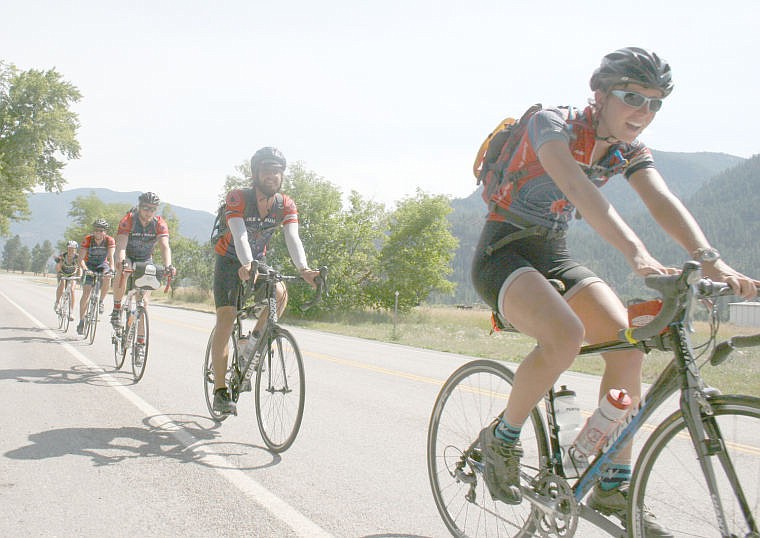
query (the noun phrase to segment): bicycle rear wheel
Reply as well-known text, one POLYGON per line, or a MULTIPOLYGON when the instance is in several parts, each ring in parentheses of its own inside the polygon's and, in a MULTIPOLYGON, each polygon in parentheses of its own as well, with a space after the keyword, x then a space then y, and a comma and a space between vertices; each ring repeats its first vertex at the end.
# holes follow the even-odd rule
MULTIPOLYGON (((434 406, 429 423, 427 442, 427 464, 429 480, 436 505, 445 524, 454 537, 496 537, 533 536, 537 515, 526 499, 519 505, 507 505, 492 498, 483 479, 482 455, 478 440, 480 431, 493 422, 506 406, 512 388, 513 372, 501 364, 490 360, 476 360, 459 367, 442 386, 434 406)), ((524 455, 521 461, 521 472, 525 486, 526 474, 531 478, 535 477, 549 458, 548 441, 540 413, 536 407, 522 428, 521 439, 524 455)))
POLYGON ((255 404, 259 430, 266 445, 272 452, 281 452, 289 448, 294 441, 300 428, 303 416, 305 396, 305 377, 302 357, 295 339, 288 331, 276 326, 272 332, 269 348, 262 351, 263 355, 256 373, 255 404))
POLYGON ((760 399, 747 396, 718 396, 708 400, 715 415, 702 417, 702 422, 710 439, 708 443, 714 453, 710 458, 718 487, 718 495, 711 498, 705 478, 683 416, 680 411, 672 414, 651 434, 638 459, 630 488, 631 504, 628 525, 634 537, 645 537, 641 516, 645 507, 655 515, 657 523, 679 536, 707 537, 722 536, 759 537, 760 520, 760 399), (724 507, 727 528, 722 531, 713 508, 719 503, 724 507), (744 497, 744 503, 740 503, 739 497, 744 497))
MULTIPOLYGON (((212 346, 215 333, 215 327, 211 333, 207 345, 203 370, 204 386, 204 394, 208 410, 213 420, 220 422, 226 419, 229 415, 216 412, 213 408, 213 403, 215 387, 215 381, 212 357, 212 346)), ((225 378, 225 386, 230 387, 232 378, 238 367, 237 338, 237 326, 235 326, 228 342, 229 352, 228 367, 225 378)))
POLYGON ((132 355, 132 369, 135 382, 139 382, 143 377, 147 363, 149 347, 149 327, 147 311, 141 307, 137 311, 135 318, 133 322, 134 332, 131 349, 132 355), (140 328, 144 330, 144 343, 138 343, 140 328))

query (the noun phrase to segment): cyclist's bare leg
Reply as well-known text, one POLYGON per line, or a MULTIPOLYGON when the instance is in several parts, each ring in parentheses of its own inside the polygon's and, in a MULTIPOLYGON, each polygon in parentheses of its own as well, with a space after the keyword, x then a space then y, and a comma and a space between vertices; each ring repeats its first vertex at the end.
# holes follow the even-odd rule
POLYGON ((65 283, 65 281, 59 278, 56 291, 56 305, 59 304, 61 297, 62 296, 65 283))
POLYGON ((570 367, 582 344, 584 336, 584 329, 581 321, 562 297, 541 274, 534 270, 528 270, 516 276, 501 295, 501 312, 521 332, 536 339, 538 344, 525 358, 517 369, 511 394, 503 416, 505 421, 514 426, 522 426, 531 411, 553 385, 562 373, 570 367))
POLYGON ((114 304, 120 304, 123 297, 126 291, 127 279, 121 275, 123 275, 121 264, 116 264, 116 272, 113 284, 113 298, 114 304))
POLYGON ((100 296, 100 302, 102 303, 105 299, 108 293, 111 282, 111 277, 109 276, 103 276, 102 279, 101 291, 100 296))
MULTIPOLYGON (((569 304, 583 321, 586 329, 586 341, 592 344, 616 340, 620 330, 628 327, 627 310, 620 300, 608 285, 601 281, 597 281, 585 287, 568 300, 569 304)), ((599 398, 613 388, 625 388, 634 400, 639 401, 641 394, 641 376, 644 354, 638 350, 627 350, 602 354, 605 361, 605 371, 601 381, 599 398)), ((629 444, 615 457, 616 463, 630 463, 632 448, 629 444)))
POLYGON ((79 318, 81 321, 84 317, 85 313, 90 294, 92 290, 93 286, 88 284, 83 287, 81 301, 80 299, 79 318))
POLYGON ((223 306, 216 309, 216 323, 214 333, 214 338, 212 344, 212 360, 214 372, 215 390, 225 388, 225 377, 228 366, 229 348, 229 339, 232 332, 236 314, 236 308, 231 306, 223 306))
MULTIPOLYGON (((143 294, 143 301, 142 299, 143 306, 146 312, 148 311, 148 307, 150 295, 150 290, 145 290, 143 294)), ((138 334, 138 339, 144 339, 144 332, 145 334, 144 326, 140 318, 138 325, 137 336, 138 334)))
MULTIPOLYGON (((276 285, 276 290, 277 312, 278 318, 282 317, 287 306, 288 298, 287 288, 283 282, 278 282, 276 285)), ((260 315, 254 329, 258 335, 260 334, 267 320, 267 315, 260 315)))

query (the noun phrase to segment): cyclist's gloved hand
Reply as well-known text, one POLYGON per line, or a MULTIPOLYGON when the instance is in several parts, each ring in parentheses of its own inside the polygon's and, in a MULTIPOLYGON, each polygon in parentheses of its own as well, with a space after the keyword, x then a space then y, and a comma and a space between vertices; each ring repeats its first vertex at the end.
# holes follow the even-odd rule
POLYGON ((176 276, 176 268, 172 265, 170 265, 164 268, 164 275, 172 277, 176 276))

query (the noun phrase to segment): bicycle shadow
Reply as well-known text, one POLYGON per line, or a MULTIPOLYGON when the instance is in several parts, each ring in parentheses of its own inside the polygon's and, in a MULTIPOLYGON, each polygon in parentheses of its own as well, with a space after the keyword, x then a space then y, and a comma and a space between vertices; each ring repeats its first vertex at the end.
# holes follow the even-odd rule
POLYGON ((87 427, 60 428, 30 434, 28 438, 31 444, 7 451, 4 456, 11 459, 24 460, 40 460, 74 455, 89 458, 96 467, 112 465, 139 458, 152 458, 169 459, 184 463, 194 463, 213 468, 226 468, 244 470, 263 469, 278 464, 282 459, 263 448, 243 443, 223 443, 227 445, 245 447, 236 452, 228 450, 222 452, 208 449, 219 436, 218 424, 211 428, 202 427, 198 420, 204 417, 185 416, 187 420, 171 419, 169 425, 162 427, 151 424, 152 417, 143 418, 144 427, 130 426, 97 428, 87 427), (236 465, 229 461, 228 457, 250 456, 250 449, 258 449, 269 456, 270 461, 247 467, 236 465), (219 463, 228 462, 228 466, 219 463))
POLYGON ((20 368, 12 369, 0 370, 0 381, 5 380, 15 380, 22 383, 45 384, 87 384, 97 386, 104 386, 112 384, 103 379, 104 374, 110 374, 98 368, 93 368, 82 365, 74 365, 70 368, 66 369, 40 368, 32 368, 24 369, 20 368))
POLYGON ((363 535, 358 538, 431 538, 426 535, 422 535, 401 533, 383 533, 381 534, 363 535))
MULTIPOLYGON (((10 342, 31 343, 36 342, 53 343, 57 342, 57 339, 49 336, 37 336, 15 335, 17 336, 0 337, 0 342, 10 342)), ((5 326, 0 328, 0 334, 4 331, 15 332, 26 332, 36 334, 44 333, 48 329, 44 329, 36 327, 20 326, 5 326)))

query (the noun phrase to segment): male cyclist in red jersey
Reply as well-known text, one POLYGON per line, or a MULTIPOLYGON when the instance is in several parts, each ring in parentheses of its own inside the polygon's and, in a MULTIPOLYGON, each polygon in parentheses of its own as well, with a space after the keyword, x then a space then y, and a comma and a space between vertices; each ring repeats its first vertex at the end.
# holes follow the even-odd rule
MULTIPOLYGON (((216 309, 216 322, 212 351, 215 386, 213 407, 216 412, 227 414, 236 414, 236 407, 225 384, 229 353, 228 345, 237 310, 236 300, 239 283, 257 277, 252 271, 252 262, 263 260, 271 238, 281 225, 289 254, 301 277, 313 286, 319 273, 308 268, 305 252, 298 231, 298 218, 296 205, 290 197, 280 192, 287 160, 277 148, 265 147, 257 151, 251 159, 252 186, 247 189, 236 189, 229 192, 226 198, 226 218, 229 229, 217 242, 215 248, 214 296, 216 309)), ((287 291, 283 283, 278 283, 277 292, 278 315, 283 315, 287 302, 287 291)), ((267 318, 261 315, 254 330, 254 337, 267 318)))
MULTIPOLYGON (((136 262, 152 262, 153 252, 157 243, 160 249, 166 273, 173 276, 176 272, 172 265, 171 252, 169 241, 169 229, 164 219, 156 214, 161 200, 154 192, 145 192, 139 196, 137 208, 127 213, 119 224, 116 237, 115 264, 116 274, 114 278, 113 291, 114 308, 111 315, 111 323, 118 329, 121 306, 121 301, 126 291, 127 279, 122 277, 124 264, 131 269, 136 262)), ((144 338, 138 331, 137 340, 138 345, 144 345, 144 338)), ((146 291, 144 298, 146 310, 150 293, 146 291)))
MULTIPOLYGON (((106 233, 109 225, 105 219, 100 218, 93 221, 93 233, 86 236, 81 244, 79 255, 82 272, 88 271, 103 274, 99 302, 99 313, 103 314, 104 306, 103 302, 109 290, 111 278, 110 273, 114 264, 115 240, 106 233)), ((80 301, 80 319, 77 329, 77 334, 82 334, 84 327, 84 316, 92 289, 94 285, 94 276, 85 274, 83 281, 83 292, 80 301)))

